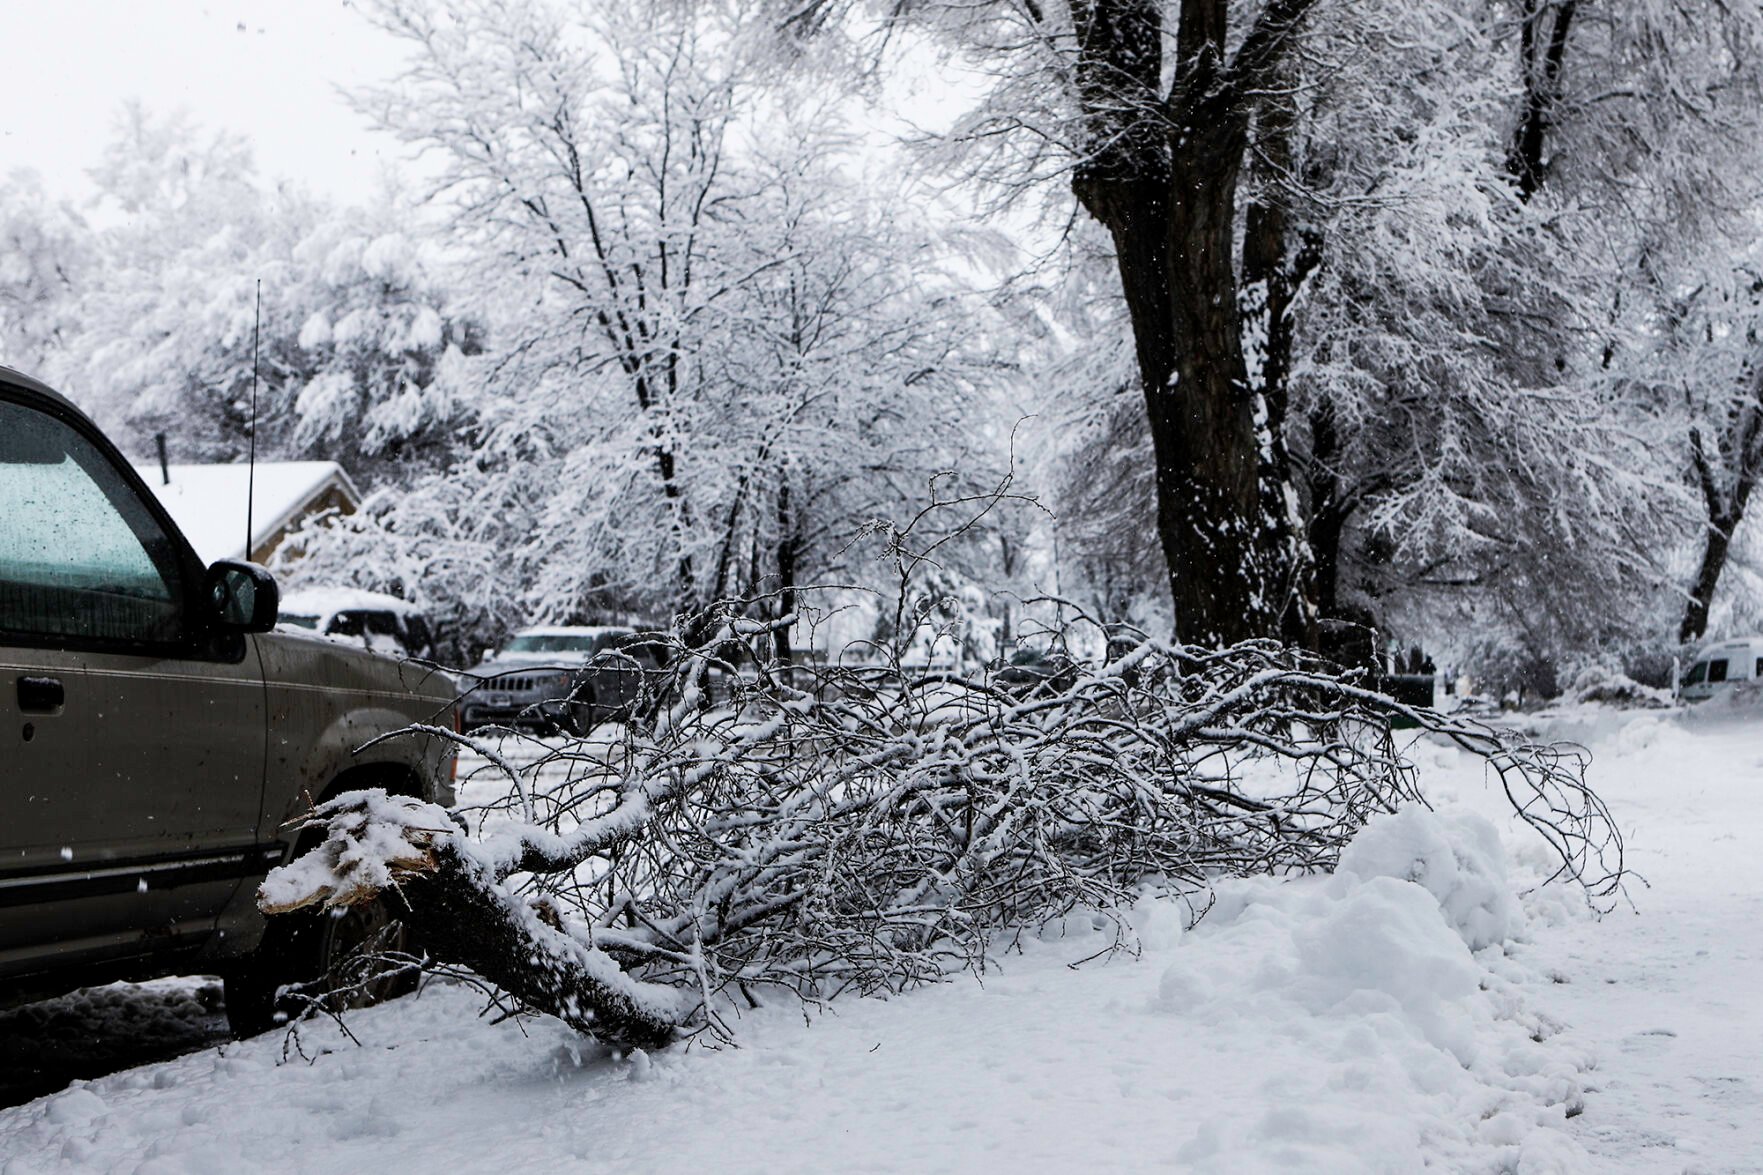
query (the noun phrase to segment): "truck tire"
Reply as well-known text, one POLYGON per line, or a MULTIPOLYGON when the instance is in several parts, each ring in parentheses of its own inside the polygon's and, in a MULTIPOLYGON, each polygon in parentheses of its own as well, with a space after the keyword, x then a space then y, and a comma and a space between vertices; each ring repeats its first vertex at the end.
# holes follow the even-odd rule
POLYGON ((225 1005, 230 1028, 239 1037, 256 1035, 298 1017, 314 1005, 335 1012, 371 1006, 415 991, 420 975, 417 967, 380 971, 361 952, 370 946, 375 954, 416 954, 414 939, 384 896, 362 905, 331 911, 304 910, 272 917, 258 949, 224 977, 225 1005), (291 986, 300 989, 291 994, 283 990, 291 986))

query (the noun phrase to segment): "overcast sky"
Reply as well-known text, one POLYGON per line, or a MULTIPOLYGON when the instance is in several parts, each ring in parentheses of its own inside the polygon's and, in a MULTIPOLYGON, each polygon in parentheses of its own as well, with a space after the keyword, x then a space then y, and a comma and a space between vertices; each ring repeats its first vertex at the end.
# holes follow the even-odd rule
POLYGON ((0 109, 0 174, 24 167, 39 171, 51 191, 80 200, 92 192, 84 171, 96 163, 120 104, 135 97, 156 113, 185 108, 199 124, 238 131, 250 139, 263 176, 296 178, 313 191, 352 201, 366 199, 401 149, 371 132, 337 95, 337 86, 382 80, 398 70, 400 48, 372 26, 345 0, 0 0, 0 45, 5 48, 7 92, 0 109))

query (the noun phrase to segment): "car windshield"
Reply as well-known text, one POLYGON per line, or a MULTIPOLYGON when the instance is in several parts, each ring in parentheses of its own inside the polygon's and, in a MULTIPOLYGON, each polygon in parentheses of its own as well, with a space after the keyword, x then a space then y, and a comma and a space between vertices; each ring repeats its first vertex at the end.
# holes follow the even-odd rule
POLYGON ((509 653, 527 653, 566 652, 593 653, 613 646, 623 634, 613 633, 594 633, 590 634, 526 634, 512 638, 503 651, 509 653))
POLYGON ((335 613, 325 631, 332 634, 351 636, 378 635, 395 637, 399 635, 395 616, 391 612, 366 610, 349 610, 335 613))
POLYGON ((1698 661, 1692 665, 1684 677, 1682 684, 1686 686, 1692 686, 1702 683, 1707 673, 1707 661, 1698 661))
POLYGON ((306 629, 316 629, 318 620, 317 615, 290 614, 282 611, 278 616, 278 624, 285 624, 306 629))

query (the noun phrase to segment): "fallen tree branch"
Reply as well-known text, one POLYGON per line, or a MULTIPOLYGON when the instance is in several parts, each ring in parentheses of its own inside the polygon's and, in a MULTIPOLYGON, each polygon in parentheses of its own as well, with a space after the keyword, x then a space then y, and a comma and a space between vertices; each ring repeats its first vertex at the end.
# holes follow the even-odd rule
POLYGON ((1401 705, 1307 656, 1262 642, 1214 652, 1165 646, 1139 637, 1118 657, 1035 677, 915 675, 894 664, 807 667, 772 663, 768 624, 727 605, 697 646, 675 641, 671 668, 651 676, 640 712, 650 716, 594 743, 562 747, 471 834, 440 808, 369 792, 339 797, 314 811, 325 843, 269 876, 259 897, 266 912, 391 896, 432 957, 476 971, 518 1001, 619 1047, 651 1047, 705 1026, 720 1031, 730 994, 780 988, 806 1000, 896 990, 984 964, 995 932, 1047 923, 1079 909, 1113 917, 1149 889, 1197 895, 1224 876, 1325 871, 1368 817, 1424 798, 1390 728, 1398 716, 1485 759, 1517 813, 1554 847, 1561 868, 1598 900, 1616 893, 1622 875, 1620 838, 1585 780, 1583 751, 1527 744, 1486 727, 1401 705))

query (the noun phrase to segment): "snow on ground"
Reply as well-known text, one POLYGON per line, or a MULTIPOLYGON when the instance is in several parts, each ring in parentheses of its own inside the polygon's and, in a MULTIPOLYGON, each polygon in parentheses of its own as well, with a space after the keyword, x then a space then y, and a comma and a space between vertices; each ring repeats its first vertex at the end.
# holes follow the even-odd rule
POLYGON ((1759 1001, 1763 725, 1683 725, 1645 715, 1593 732, 1597 781, 1617 810, 1649 889, 1636 886, 1636 908, 1595 923, 1555 891, 1509 896, 1542 860, 1510 826, 1498 837, 1465 810, 1497 811, 1476 767, 1453 751, 1420 747, 1435 792, 1456 807, 1383 820, 1361 837, 1336 878, 1232 883, 1193 931, 1176 904, 1150 904, 1136 914, 1143 952, 1069 967, 1106 943, 1086 922, 999 956, 981 983, 965 977, 890 1001, 846 1001, 809 1022, 792 1006, 752 1012, 737 1025, 740 1048, 679 1047, 651 1057, 614 1058, 549 1021, 491 1023, 471 989, 433 984, 419 997, 350 1016, 358 1046, 322 1025, 218 1047, 87 1083, 0 1113, 0 1171, 238 1171, 241 1155, 277 1156, 285 1170, 618 1171, 1420 1171, 1763 1171, 1763 1001, 1759 1001))
POLYGON ((1627 841, 1629 865, 1648 883, 1630 885, 1633 906, 1596 923, 1575 921, 1533 934, 1534 942, 1518 953, 1522 962, 1567 980, 1538 1002, 1595 1048, 1596 1071, 1588 1075, 1587 1113, 1572 1124, 1598 1171, 1694 1173, 1763 1172, 1763 709, 1748 714, 1695 711, 1686 723, 1660 715, 1637 715, 1620 724, 1555 722, 1557 735, 1590 739, 1602 751, 1605 769, 1595 776, 1616 811, 1627 841))

